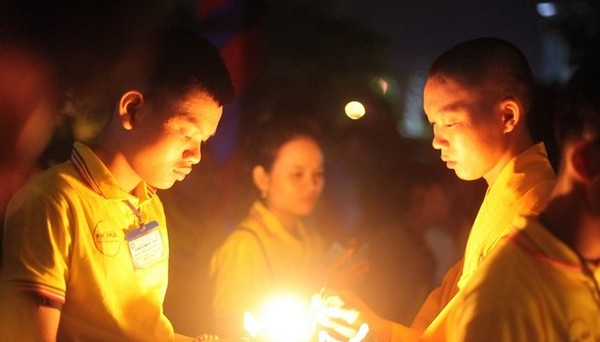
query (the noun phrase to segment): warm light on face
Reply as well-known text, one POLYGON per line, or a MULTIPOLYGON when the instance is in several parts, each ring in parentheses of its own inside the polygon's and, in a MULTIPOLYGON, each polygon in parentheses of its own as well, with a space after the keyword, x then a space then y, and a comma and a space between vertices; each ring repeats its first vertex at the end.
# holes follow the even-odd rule
POLYGON ((345 107, 345 112, 348 117, 354 120, 361 119, 359 118, 363 117, 366 111, 365 108, 360 102, 356 101, 352 101, 348 103, 347 103, 345 107))

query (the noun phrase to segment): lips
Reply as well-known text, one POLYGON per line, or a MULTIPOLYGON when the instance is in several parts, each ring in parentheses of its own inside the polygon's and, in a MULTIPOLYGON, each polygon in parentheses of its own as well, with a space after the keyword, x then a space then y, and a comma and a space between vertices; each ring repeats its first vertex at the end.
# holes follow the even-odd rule
POLYGON ((457 163, 453 161, 446 161, 446 164, 447 168, 452 169, 454 168, 457 163))
POLYGON ((182 179, 186 177, 192 170, 192 168, 190 167, 187 167, 183 168, 179 168, 174 170, 173 172, 177 175, 178 175, 178 178, 182 179))
POLYGON ((442 161, 446 163, 447 168, 452 168, 456 165, 456 161, 454 161, 450 159, 445 155, 442 155, 441 158, 442 161))

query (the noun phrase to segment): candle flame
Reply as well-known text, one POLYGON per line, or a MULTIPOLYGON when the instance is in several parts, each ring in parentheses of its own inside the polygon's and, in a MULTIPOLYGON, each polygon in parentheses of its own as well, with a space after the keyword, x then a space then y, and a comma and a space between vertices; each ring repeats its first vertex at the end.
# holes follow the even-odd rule
MULTIPOLYGON (((329 296, 323 297, 320 292, 311 298, 310 305, 296 297, 287 295, 274 297, 266 303, 256 316, 249 311, 245 313, 244 322, 244 327, 253 339, 270 342, 307 342, 313 337, 319 323, 327 327, 335 326, 336 332, 348 338, 347 342, 362 342, 369 334, 369 327, 367 323, 362 323, 356 329, 359 312, 344 308, 344 303, 342 299, 336 296, 329 296), (346 326, 328 318, 333 317, 346 323, 346 326)), ((318 330, 317 337, 319 342, 342 342, 331 336, 324 330, 318 330)))
POLYGON ((304 342, 308 341, 316 326, 315 320, 311 318, 310 311, 307 305, 301 300, 297 298, 288 296, 279 296, 273 298, 267 302, 256 317, 250 312, 246 312, 244 319, 244 327, 250 334, 253 338, 260 337, 262 340, 274 342, 304 342))

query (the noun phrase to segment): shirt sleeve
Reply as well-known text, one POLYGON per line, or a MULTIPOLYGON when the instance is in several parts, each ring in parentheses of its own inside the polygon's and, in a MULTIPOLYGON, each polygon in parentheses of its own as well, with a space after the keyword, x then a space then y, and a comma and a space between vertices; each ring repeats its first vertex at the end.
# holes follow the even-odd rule
POLYGON ((462 272, 463 260, 460 260, 447 271, 442 280, 441 285, 430 293, 421 307, 411 325, 411 328, 418 330, 422 332, 430 325, 446 305, 458 291, 457 283, 461 276, 462 272))
POLYGON ((4 249, 5 253, 3 282, 8 286, 16 289, 32 291, 56 301, 64 303, 69 260, 72 238, 68 225, 70 213, 66 201, 62 201, 36 188, 29 188, 17 195, 11 202, 8 208, 5 223, 4 249))

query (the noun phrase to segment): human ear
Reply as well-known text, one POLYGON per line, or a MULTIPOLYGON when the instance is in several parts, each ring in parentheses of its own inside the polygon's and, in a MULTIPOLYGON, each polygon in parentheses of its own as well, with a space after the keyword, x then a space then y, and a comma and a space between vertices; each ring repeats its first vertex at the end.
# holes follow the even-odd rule
POLYGON ((264 168, 263 166, 257 165, 253 167, 252 174, 253 181, 255 185, 257 188, 261 193, 262 194, 267 192, 269 187, 269 179, 268 174, 264 168))
POLYGON ((138 113, 139 113, 144 102, 144 96, 138 91, 128 91, 121 96, 118 109, 121 122, 122 126, 127 130, 132 130, 138 113))
POLYGON ((511 97, 507 97, 501 102, 500 106, 502 115, 502 119, 504 126, 504 133, 512 132, 515 128, 520 120, 523 109, 521 105, 518 101, 511 97))
POLYGON ((593 176, 593 171, 591 167, 591 157, 592 157, 590 149, 592 148, 591 144, 587 143, 581 143, 574 147, 573 151, 570 157, 570 160, 572 164, 576 174, 579 178, 585 181, 589 181, 593 176))

